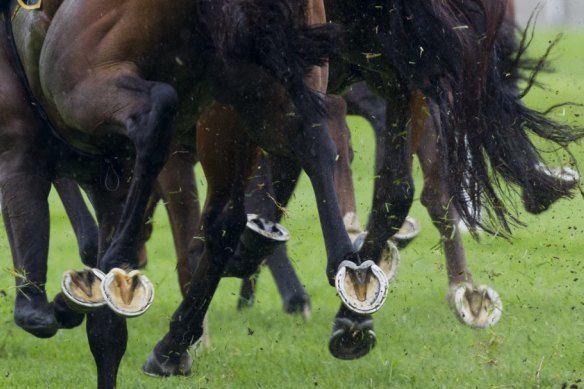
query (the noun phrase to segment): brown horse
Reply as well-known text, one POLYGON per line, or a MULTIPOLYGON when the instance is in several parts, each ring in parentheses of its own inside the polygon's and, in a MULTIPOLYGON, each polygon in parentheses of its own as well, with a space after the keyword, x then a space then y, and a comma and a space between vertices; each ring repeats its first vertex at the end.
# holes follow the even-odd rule
MULTIPOLYGON (((194 144, 188 133, 200 113, 212 98, 230 104, 253 138, 266 149, 299 159, 313 180, 327 246, 329 277, 334 276, 342 260, 360 263, 344 230, 334 194, 330 166, 334 160, 334 150, 323 122, 319 96, 303 82, 314 65, 323 65, 333 49, 333 27, 309 27, 305 15, 306 3, 301 1, 266 1, 260 0, 209 2, 183 1, 166 4, 162 13, 159 3, 129 0, 124 2, 104 0, 85 4, 66 1, 45 1, 42 10, 24 12, 14 5, 4 13, 5 22, 14 30, 13 40, 23 64, 34 103, 42 103, 44 110, 35 111, 40 119, 49 118, 50 122, 41 123, 53 131, 49 135, 44 127, 42 135, 75 145, 77 150, 66 149, 71 155, 52 154, 48 159, 69 170, 88 188, 100 226, 100 249, 99 268, 109 273, 103 280, 101 290, 111 309, 131 316, 144 310, 147 306, 134 307, 140 293, 150 293, 147 278, 135 272, 114 271, 118 267, 130 269, 137 267, 138 239, 145 208, 156 178, 167 156, 173 137, 179 143, 194 144), (73 162, 92 152, 101 165, 73 169, 73 162), (268 102, 274 109, 266 114, 258 114, 268 102), (126 170, 127 161, 135 163, 126 170)), ((191 289, 177 315, 196 318, 188 328, 192 334, 169 346, 181 354, 200 334, 200 322, 227 261, 225 248, 234 247, 245 224, 245 215, 235 186, 210 180, 210 187, 218 190, 208 197, 212 209, 202 218, 208 249, 194 276, 198 287, 191 289), (231 199, 233 207, 222 212, 223 204, 231 199), (211 200, 213 196, 219 196, 216 205, 211 200)), ((98 386, 113 387, 127 338, 125 319, 103 307, 88 313, 87 334, 98 368, 98 386)), ((216 138, 211 134, 197 136, 201 158, 211 162, 214 155, 228 156, 236 171, 228 178, 244 182, 247 162, 254 159, 247 140, 237 146, 243 135, 240 130, 229 138, 216 138), (236 148, 232 154, 220 154, 223 144, 236 148)), ((70 274, 71 283, 82 285, 78 291, 92 291, 100 282, 98 272, 70 274)), ((11 189, 3 183, 3 204, 11 209, 11 189)), ((42 274, 41 264, 24 264, 26 269, 42 274)), ((13 222, 14 211, 6 220, 13 222)))
MULTIPOLYGON (((428 119, 426 103, 423 99, 421 94, 414 88, 411 92, 411 107, 395 104, 397 107, 390 107, 389 114, 396 119, 392 123, 390 133, 384 132, 379 136, 380 144, 384 145, 379 164, 380 174, 381 178, 377 181, 376 195, 374 203, 386 210, 381 210, 374 208, 374 214, 382 215, 387 213, 388 206, 402 208, 409 208, 408 196, 403 196, 401 190, 405 189, 409 190, 413 189, 411 183, 411 173, 409 173, 409 162, 411 151, 416 149, 420 142, 424 142, 426 149, 440 152, 433 154, 432 158, 420 151, 420 155, 426 162, 432 164, 425 167, 438 170, 433 172, 435 177, 440 177, 441 180, 438 188, 428 185, 425 194, 432 190, 438 190, 444 196, 440 197, 441 202, 431 204, 438 204, 429 210, 436 219, 441 219, 446 211, 446 208, 455 213, 455 206, 446 207, 447 203, 444 199, 449 199, 451 195, 444 197, 451 192, 449 186, 444 186, 444 182, 448 183, 447 177, 444 176, 444 166, 448 164, 444 159, 440 144, 437 144, 437 137, 433 135, 437 133, 440 126, 428 119), (409 116, 413 117, 412 121, 418 130, 414 135, 405 136, 399 136, 399 132, 395 133, 395 123, 403 123, 405 129, 405 123, 409 121, 409 116), (430 125, 434 124, 435 127, 431 127, 421 136, 419 131, 426 123, 430 125), (401 180, 395 180, 398 176, 392 176, 389 174, 403 174, 408 172, 408 177, 401 176, 401 180), (396 159, 395 153, 395 149, 402 150, 396 159), (395 182, 404 182, 403 186, 397 185, 396 189, 395 182), (393 166, 393 171, 389 171, 389 166, 393 166), (435 211, 440 211, 440 215, 435 211), (401 166, 400 169, 395 168, 401 166), (388 177, 392 177, 391 181, 388 177)), ((552 177, 543 171, 543 173, 533 166, 539 166, 540 161, 532 154, 533 147, 528 142, 520 145, 526 149, 519 148, 517 151, 527 151, 528 156, 532 164, 530 170, 534 177, 532 182, 522 182, 525 193, 530 193, 536 195, 546 192, 539 190, 544 187, 540 183, 546 183, 546 190, 553 188, 553 197, 551 202, 547 203, 548 199, 538 199, 535 204, 547 206, 558 198, 567 195, 574 182, 563 178, 552 177)), ((355 346, 350 337, 346 337, 346 333, 342 328, 346 318, 341 315, 337 322, 337 326, 333 333, 331 340, 331 351, 337 356, 343 358, 352 358, 360 356, 367 352, 369 347, 374 344, 374 337, 371 325, 366 315, 353 318, 349 320, 354 326, 355 322, 366 323, 361 329, 359 336, 366 334, 371 339, 366 347, 361 344, 355 346), (356 347, 349 352, 347 346, 349 343, 356 347)), ((449 277, 451 284, 456 285, 464 283, 469 292, 464 296, 472 303, 477 300, 481 308, 484 307, 486 311, 493 306, 493 301, 480 301, 484 296, 483 290, 472 283, 470 273, 467 268, 463 257, 458 256, 459 260, 455 261, 449 268, 449 277)), ((388 231, 384 233, 388 237, 397 230, 395 227, 397 218, 395 216, 390 219, 391 223, 388 229, 388 220, 379 218, 370 223, 372 230, 378 230, 382 228, 388 231)), ((275 168, 275 171, 285 171, 292 172, 287 174, 297 177, 296 172, 300 171, 299 166, 291 167, 288 161, 288 169, 275 168)), ((569 128, 560 128, 567 140, 571 137, 576 138, 577 134, 572 135, 569 128)), ((446 96, 452 96, 457 86, 450 86, 443 95, 446 96)), ((366 243, 379 253, 380 248, 375 248, 375 241, 368 237, 366 243)), ((520 110, 514 113, 520 118, 522 114, 527 116, 534 113, 520 110)), ((452 232, 451 222, 456 219, 452 219, 445 224, 441 222, 440 227, 444 224, 447 229, 452 232)), ((519 104, 516 96, 504 96, 508 99, 511 99, 513 104, 519 104)), ((275 197, 278 202, 285 203, 287 195, 275 197)), ((488 67, 497 68, 501 64, 493 62, 489 62, 488 67)), ((489 88, 500 88, 497 93, 503 93, 499 90, 504 90, 501 84, 496 85, 489 88)), ((486 300, 490 299, 494 300, 495 292, 489 292, 490 294, 486 300)), ((549 122, 545 122, 551 129, 555 128, 553 123, 549 122)), ((281 193, 291 193, 290 187, 281 193)), ((488 323, 488 319, 481 318, 483 324, 488 323)), ((384 231, 377 231, 379 237, 384 231)), ((365 68, 365 72, 372 72, 370 69, 365 68)), ((517 129, 518 132, 524 131, 524 128, 517 129)), ((504 114, 503 120, 509 120, 504 114)), ((478 6, 482 7, 481 3, 477 1, 478 6)), ((502 112, 513 116, 513 113, 502 112)), ((539 117, 534 120, 534 123, 541 118, 539 117)), ((208 124, 206 125, 210 128, 215 128, 208 124)), ((476 223, 482 223, 477 218, 476 223)), ((458 250, 456 247, 456 242, 453 250, 458 250)), ((493 50, 499 50, 502 48, 498 47, 493 50)), ((448 106, 449 101, 444 102, 448 106)), ((434 107, 438 111, 440 107, 434 107)), ((403 128, 397 125, 397 129, 403 128)), ((545 136, 545 130, 541 133, 545 136)), ((372 258, 379 258, 379 255, 372 258)), ((364 72, 360 67, 360 72, 364 72)), ((498 33, 492 33, 493 36, 498 33)))

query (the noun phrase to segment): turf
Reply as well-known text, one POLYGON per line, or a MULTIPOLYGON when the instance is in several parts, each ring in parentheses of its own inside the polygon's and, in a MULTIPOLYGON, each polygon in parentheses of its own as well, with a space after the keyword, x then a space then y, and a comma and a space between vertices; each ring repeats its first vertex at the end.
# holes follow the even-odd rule
MULTIPOLYGON (((141 366, 151 349, 167 329, 169 318, 179 301, 171 237, 166 216, 161 208, 156 214, 154 237, 148 246, 151 260, 146 272, 156 286, 156 300, 150 311, 142 317, 128 321, 130 340, 117 382, 120 388, 347 388, 561 388, 564 384, 584 386, 578 380, 584 380, 584 267, 582 231, 584 227, 584 202, 580 195, 570 201, 564 200, 539 217, 520 214, 527 227, 515 230, 512 241, 484 236, 479 243, 465 237, 468 259, 476 281, 493 287, 503 296, 504 312, 501 321, 490 330, 475 330, 464 327, 455 318, 446 304, 447 280, 437 232, 432 226, 424 208, 416 201, 410 213, 421 221, 423 229, 416 241, 403 251, 400 271, 384 308, 375 316, 378 345, 366 358, 350 362, 335 360, 327 351, 327 341, 339 299, 325 281, 325 254, 313 197, 307 180, 303 178, 284 222, 294 236, 288 251, 312 299, 313 314, 310 321, 284 314, 276 289, 267 271, 259 281, 256 306, 243 312, 235 311, 239 282, 233 279, 223 280, 210 308, 211 346, 197 353, 192 378, 153 379, 142 374, 141 366)), ((60 332, 50 340, 36 339, 19 329, 12 321, 14 291, 8 242, 3 228, 0 237, 0 388, 77 388, 95 386, 96 373, 83 328, 60 332)), ((584 33, 569 32, 553 55, 556 72, 542 77, 550 90, 534 90, 527 99, 530 105, 543 108, 561 101, 582 101, 584 82, 584 53, 580 50, 584 33)), ((51 295, 57 293, 59 276, 66 268, 80 268, 74 237, 62 208, 53 193, 51 197, 51 243, 49 260, 48 289, 51 295)), ((373 135, 366 122, 359 118, 350 118, 356 155, 353 166, 361 221, 365 222, 374 178, 372 173, 373 135)), ((584 109, 576 108, 556 113, 570 121, 584 122, 581 118, 584 109)), ((553 32, 539 33, 532 52, 541 53, 553 32)), ((581 161, 584 156, 584 148, 577 146, 572 149, 581 161)), ((417 195, 421 187, 420 172, 416 166, 417 195)))

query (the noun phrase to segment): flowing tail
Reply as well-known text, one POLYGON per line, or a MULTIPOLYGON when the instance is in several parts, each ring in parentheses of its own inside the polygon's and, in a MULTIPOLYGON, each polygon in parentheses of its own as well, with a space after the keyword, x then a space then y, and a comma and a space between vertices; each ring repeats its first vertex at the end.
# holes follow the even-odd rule
POLYGON ((503 184, 509 182, 522 188, 527 210, 540 213, 558 198, 568 196, 575 185, 569 185, 546 168, 528 133, 554 143, 565 149, 568 145, 584 136, 583 129, 555 123, 544 114, 526 107, 521 100, 522 95, 508 75, 519 74, 518 67, 527 63, 519 59, 526 47, 504 33, 505 0, 390 0, 387 7, 377 7, 375 2, 370 2, 369 12, 375 16, 384 52, 403 80, 422 91, 429 100, 432 116, 438 130, 444 172, 454 205, 469 227, 480 227, 490 232, 510 233, 510 225, 519 223, 503 188, 503 184))
POLYGON ((227 0, 222 8, 222 18, 225 29, 211 28, 215 46, 224 58, 232 58, 243 59, 258 64, 269 71, 271 75, 284 85, 300 114, 312 120, 321 117, 325 112, 322 95, 311 89, 305 83, 306 78, 315 66, 324 66, 331 56, 338 54, 340 48, 341 36, 338 26, 330 24, 311 26, 307 24, 307 0, 227 0))

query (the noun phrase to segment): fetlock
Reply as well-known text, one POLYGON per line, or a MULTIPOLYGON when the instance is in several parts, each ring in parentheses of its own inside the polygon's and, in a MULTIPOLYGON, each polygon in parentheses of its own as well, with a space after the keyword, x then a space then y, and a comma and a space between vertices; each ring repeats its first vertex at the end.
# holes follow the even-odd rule
POLYGON ((14 316, 15 323, 26 331, 40 338, 48 338, 54 336, 58 330, 59 326, 55 318, 53 306, 48 302, 44 288, 33 286, 20 286, 17 288, 15 303, 14 316))

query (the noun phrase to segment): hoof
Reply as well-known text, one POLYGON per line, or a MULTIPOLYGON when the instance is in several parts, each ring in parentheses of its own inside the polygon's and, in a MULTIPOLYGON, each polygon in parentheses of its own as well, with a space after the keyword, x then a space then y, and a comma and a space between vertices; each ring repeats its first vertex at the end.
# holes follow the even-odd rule
POLYGON ((83 322, 85 315, 74 310, 70 308, 62 294, 60 292, 55 298, 52 303, 54 307, 54 311, 55 317, 60 328, 65 329, 71 329, 79 326, 83 322))
POLYGON ((496 291, 489 287, 483 285, 478 287, 466 282, 455 285, 450 288, 448 298, 449 304, 456 314, 459 320, 470 327, 477 328, 486 328, 497 323, 501 317, 503 308, 501 299, 496 291))
POLYGON ((248 221, 242 234, 234 255, 227 263, 224 270, 223 277, 230 277, 247 278, 252 276, 258 271, 259 267, 266 258, 275 251, 277 247, 286 242, 290 239, 290 235, 287 229, 280 224, 271 222, 254 214, 247 214, 248 221))
POLYGON ((146 375, 154 377, 184 376, 190 376, 192 373, 191 369, 192 359, 188 353, 189 352, 184 352, 180 357, 178 361, 174 362, 169 358, 165 358, 163 362, 159 361, 154 351, 149 356, 147 360, 143 366, 143 370, 146 375))
POLYGON ((49 338, 54 336, 60 327, 49 304, 34 310, 30 305, 24 306, 17 304, 14 313, 14 319, 16 324, 23 329, 38 338, 49 338))
MULTIPOLYGON (((378 265, 386 276, 388 282, 392 282, 396 277, 399 265, 400 259, 399 251, 395 244, 390 240, 388 240, 385 247, 382 249, 380 257, 378 261, 378 265)), ((356 238, 353 243, 354 249, 357 251, 359 251, 363 245, 365 239, 368 233, 364 232, 361 232, 356 238)))
POLYGON ((300 314, 305 321, 309 321, 311 317, 311 311, 310 300, 308 295, 303 294, 299 294, 291 297, 284 302, 284 309, 286 313, 293 314, 300 314))
POLYGON ((336 358, 344 360, 351 360, 360 358, 366 355, 376 345, 376 337, 373 328, 373 322, 371 319, 361 322, 355 322, 347 318, 336 318, 329 341, 329 351, 336 358))
POLYGON ((370 314, 379 310, 385 301, 388 291, 388 282, 387 278, 379 266, 377 266, 373 261, 369 260, 357 265, 350 261, 345 261, 341 262, 339 269, 335 278, 335 285, 338 293, 344 305, 352 311, 359 314, 370 314))
POLYGON ((88 269, 78 272, 70 270, 64 273, 61 282, 61 288, 65 301, 70 308, 80 313, 87 313, 103 306, 107 303, 104 300, 101 288, 104 277, 104 273, 97 269, 88 269))
POLYGON ((406 247, 421 231, 421 226, 419 222, 413 217, 407 216, 399 230, 391 237, 391 240, 395 242, 397 248, 402 249, 406 247))
POLYGON ((154 287, 146 276, 142 275, 139 270, 134 270, 127 272, 118 268, 113 268, 104 278, 101 287, 103 297, 108 306, 118 315, 129 318, 139 316, 145 313, 152 304, 154 296, 154 287))

